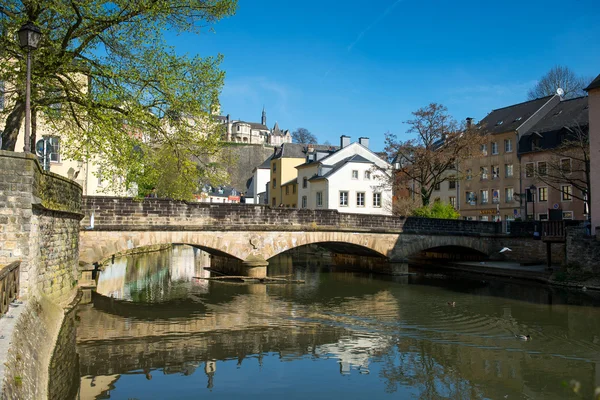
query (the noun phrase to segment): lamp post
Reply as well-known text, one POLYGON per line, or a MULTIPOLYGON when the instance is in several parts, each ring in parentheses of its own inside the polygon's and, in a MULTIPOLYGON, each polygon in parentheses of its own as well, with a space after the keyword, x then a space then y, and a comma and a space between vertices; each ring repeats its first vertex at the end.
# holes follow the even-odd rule
POLYGON ((31 50, 36 50, 42 37, 41 30, 31 22, 28 22, 22 26, 18 32, 19 42, 21 47, 27 50, 26 84, 26 98, 25 121, 25 129, 24 150, 25 154, 31 152, 31 135, 30 131, 31 127, 31 109, 30 105, 31 99, 31 50))
POLYGON ((532 209, 533 215, 533 219, 535 222, 535 196, 534 198, 536 191, 536 186, 532 184, 529 188, 529 190, 531 194, 532 209))

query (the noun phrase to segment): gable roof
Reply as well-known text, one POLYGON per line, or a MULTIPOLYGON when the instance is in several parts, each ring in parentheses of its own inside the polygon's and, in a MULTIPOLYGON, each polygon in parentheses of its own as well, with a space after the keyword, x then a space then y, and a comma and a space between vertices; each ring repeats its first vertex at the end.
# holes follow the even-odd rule
POLYGON ((537 151, 551 149, 559 146, 565 137, 562 133, 567 133, 567 139, 574 128, 580 128, 586 130, 589 123, 588 96, 561 101, 554 107, 539 121, 529 130, 525 132, 519 141, 519 154, 533 151, 532 144, 532 138, 536 136, 541 138, 539 145, 541 147, 537 151))
MULTIPOLYGON (((282 158, 305 158, 308 149, 308 145, 297 143, 284 143, 279 147, 275 147, 275 154, 273 155, 273 159, 282 158)), ((337 147, 333 147, 328 145, 310 145, 317 151, 330 151, 333 149, 337 149, 337 147)))
MULTIPOLYGON (((321 176, 316 175, 309 179, 309 181, 315 181, 319 180, 326 179, 338 171, 348 163, 363 163, 374 164, 373 162, 357 154, 353 155, 340 161, 332 166, 330 171, 325 174, 321 176)), ((325 165, 323 166, 330 167, 325 165)))
POLYGON ((600 75, 598 75, 590 84, 587 88, 583 89, 587 91, 594 89, 600 88, 600 75))
POLYGON ((484 119, 480 121, 479 125, 484 126, 487 133, 495 134, 509 132, 517 130, 520 126, 545 104, 554 96, 548 96, 541 98, 493 110, 484 119))

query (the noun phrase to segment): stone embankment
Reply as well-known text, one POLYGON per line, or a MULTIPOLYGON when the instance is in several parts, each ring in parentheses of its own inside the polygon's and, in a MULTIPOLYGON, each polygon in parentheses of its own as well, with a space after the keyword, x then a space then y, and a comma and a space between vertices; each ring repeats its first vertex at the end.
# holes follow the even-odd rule
MULTIPOLYGON (((0 268, 16 261, 20 262, 20 304, 14 304, 20 311, 14 313, 14 322, 9 334, 1 340, 6 344, 0 348, 4 353, 0 357, 5 359, 4 372, 0 377, 2 384, 2 399, 42 399, 48 397, 49 364, 65 317, 65 306, 71 303, 76 293, 78 274, 78 257, 79 225, 83 215, 81 211, 82 188, 72 181, 58 175, 43 171, 35 156, 5 151, 0 151, 0 250, 0 268)), ((0 320, 0 333, 8 327, 7 320, 0 320)))

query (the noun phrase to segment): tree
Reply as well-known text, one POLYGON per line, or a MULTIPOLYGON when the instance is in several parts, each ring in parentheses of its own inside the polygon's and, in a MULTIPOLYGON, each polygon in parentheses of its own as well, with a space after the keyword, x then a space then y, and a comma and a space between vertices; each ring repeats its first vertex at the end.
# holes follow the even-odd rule
POLYGON ((591 178, 590 155, 589 136, 587 126, 576 125, 567 129, 568 133, 562 135, 562 140, 559 145, 549 150, 549 154, 546 163, 546 169, 540 171, 539 164, 536 176, 538 181, 560 192, 582 201, 587 204, 587 209, 591 211, 590 207, 591 197, 591 178), (564 186, 572 186, 573 190, 569 193, 565 193, 564 186))
POLYGON ((295 131, 292 134, 292 138, 294 143, 309 144, 317 144, 318 142, 316 137, 308 130, 300 127, 295 131))
POLYGON ((405 122, 410 126, 406 133, 417 135, 415 138, 400 142, 395 134, 386 133, 386 152, 389 160, 395 164, 395 171, 392 178, 388 184, 395 188, 407 188, 420 197, 423 206, 429 206, 431 196, 436 186, 446 181, 458 179, 456 168, 461 161, 472 157, 479 146, 486 139, 482 129, 461 126, 448 114, 445 106, 436 103, 432 103, 412 113, 414 118, 405 122))
POLYGON ((558 88, 563 89, 564 93, 563 97, 567 99, 586 95, 585 94, 584 88, 590 83, 592 79, 576 75, 569 67, 557 65, 552 68, 543 76, 540 79, 533 88, 528 91, 528 99, 531 100, 556 94, 558 88))
MULTIPOLYGON (((41 28, 43 35, 41 45, 33 54, 32 83, 32 108, 38 121, 60 133, 62 153, 69 159, 80 160, 95 159, 106 175, 123 177, 125 184, 153 177, 156 184, 164 180, 163 172, 168 172, 171 183, 179 187, 211 177, 213 168, 204 163, 192 168, 189 161, 213 159, 219 154, 220 143, 217 139, 221 134, 218 124, 213 123, 210 115, 223 85, 224 74, 219 68, 222 57, 187 57, 178 55, 164 40, 164 31, 199 33, 203 27, 235 13, 237 0, 172 0, 168 1, 146 0, 32 0, 28 1, 4 0, 0 6, 0 66, 0 81, 6 82, 5 90, 8 101, 0 116, 5 122, 2 134, 2 149, 13 150, 24 118, 25 56, 17 41, 16 32, 28 19, 41 28)), ((163 195, 180 198, 190 196, 178 193, 167 192, 163 195)))
POLYGON ((448 203, 443 203, 439 201, 435 201, 432 205, 420 207, 412 211, 413 216, 429 218, 448 219, 456 219, 460 218, 460 214, 456 210, 452 204, 448 203))

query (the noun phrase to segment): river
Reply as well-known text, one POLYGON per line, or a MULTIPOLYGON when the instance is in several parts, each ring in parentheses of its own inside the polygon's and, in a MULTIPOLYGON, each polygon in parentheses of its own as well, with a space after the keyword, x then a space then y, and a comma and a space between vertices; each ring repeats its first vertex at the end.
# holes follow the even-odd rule
POLYGON ((595 292, 569 292, 535 284, 464 276, 449 276, 432 269, 419 270, 413 275, 396 278, 343 271, 326 265, 315 256, 284 255, 270 262, 269 275, 304 279, 304 284, 246 284, 196 279, 209 276, 210 256, 189 246, 174 246, 171 250, 118 258, 107 264, 99 277, 97 293, 87 294, 65 322, 61 344, 55 352, 50 384, 51 395, 61 398, 94 399, 257 399, 274 398, 297 399, 446 399, 592 399, 594 388, 600 385, 600 300, 595 292), (574 378, 581 387, 577 395, 568 386, 574 378), (519 341, 514 334, 531 334, 532 341, 519 341))

